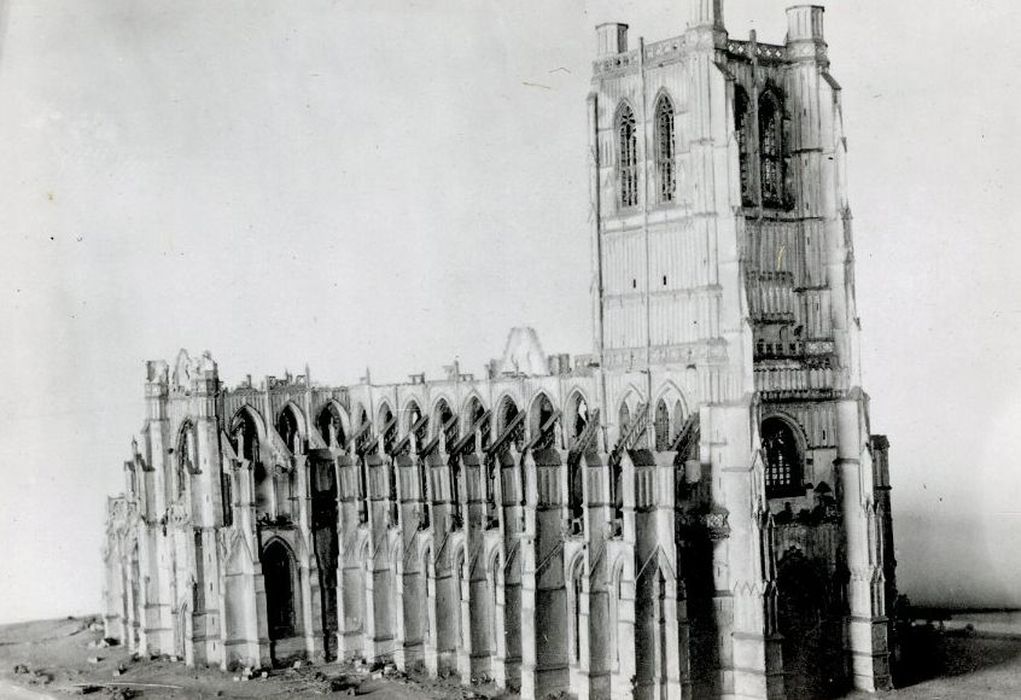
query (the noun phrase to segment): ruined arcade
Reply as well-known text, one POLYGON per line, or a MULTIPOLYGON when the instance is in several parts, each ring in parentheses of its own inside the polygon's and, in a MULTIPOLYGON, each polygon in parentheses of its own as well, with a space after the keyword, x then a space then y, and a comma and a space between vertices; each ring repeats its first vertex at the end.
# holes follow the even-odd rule
POLYGON ((782 45, 730 38, 723 25, 722 0, 687 0, 691 19, 682 34, 659 42, 630 44, 626 24, 600 24, 588 106, 593 347, 586 356, 546 355, 532 329, 512 330, 502 357, 474 376, 454 364, 440 380, 413 374, 403 383, 325 386, 305 374, 225 386, 210 355, 146 363, 146 418, 125 465, 125 493, 108 501, 105 619, 107 634, 142 652, 176 655, 191 665, 262 665, 292 657, 392 659, 398 666, 457 673, 465 684, 489 678, 530 698, 567 690, 580 698, 815 697, 890 687, 888 607, 896 597, 886 437, 870 434, 867 396, 861 387, 851 228, 839 83, 830 74, 820 6, 791 7, 782 45))

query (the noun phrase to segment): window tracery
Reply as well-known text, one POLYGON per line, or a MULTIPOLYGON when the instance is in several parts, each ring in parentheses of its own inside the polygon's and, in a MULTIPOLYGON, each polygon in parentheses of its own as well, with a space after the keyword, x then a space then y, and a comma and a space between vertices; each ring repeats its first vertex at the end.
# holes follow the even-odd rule
POLYGON ((761 97, 759 103, 760 147, 760 165, 763 206, 782 207, 785 201, 784 180, 783 110, 779 97, 772 91, 767 91, 761 97))
POLYGON ((770 418, 763 422, 761 430, 761 439, 765 454, 766 470, 766 496, 770 498, 797 494, 802 488, 802 455, 797 439, 791 426, 785 421, 779 418, 770 418))
POLYGON ((669 98, 664 95, 658 99, 656 109, 657 147, 657 172, 659 180, 659 193, 661 202, 666 203, 674 201, 676 186, 675 157, 675 115, 673 106, 669 98))
POLYGON ((618 172, 619 204, 621 208, 637 206, 638 200, 637 134, 635 118, 631 108, 624 104, 619 113, 617 121, 618 153, 618 172))

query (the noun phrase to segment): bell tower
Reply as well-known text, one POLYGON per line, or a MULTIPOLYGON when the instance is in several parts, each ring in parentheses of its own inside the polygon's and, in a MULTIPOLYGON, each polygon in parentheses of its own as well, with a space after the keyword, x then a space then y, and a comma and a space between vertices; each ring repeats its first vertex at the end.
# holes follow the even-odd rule
POLYGON ((730 538, 714 555, 715 591, 731 591, 714 601, 715 608, 727 611, 720 629, 730 646, 723 655, 761 660, 761 667, 744 663, 723 671, 725 685, 739 694, 774 696, 785 682, 788 694, 811 693, 815 679, 781 678, 783 666, 812 667, 810 647, 837 647, 845 664, 819 675, 838 678, 848 667, 847 682, 865 691, 890 687, 887 605, 892 604, 894 567, 886 541, 891 535, 886 438, 869 433, 868 398, 861 385, 852 236, 840 85, 831 74, 821 6, 803 5, 788 8, 785 42, 765 44, 753 32, 745 41, 731 37, 723 25, 723 0, 689 0, 688 26, 679 36, 651 43, 629 37, 626 24, 599 25, 591 91, 588 98, 592 219, 594 345, 611 394, 621 385, 642 386, 654 402, 654 388, 670 382, 680 387, 704 426, 700 460, 711 475, 714 506, 729 514, 730 538), (798 619, 777 618, 791 589, 837 590, 849 609, 837 617, 829 593, 810 603, 828 614, 825 636, 798 647, 798 619), (738 553, 758 550, 769 551, 761 565, 738 553), (813 566, 828 572, 831 580, 806 581, 813 566), (827 544, 804 552, 804 539, 827 544))

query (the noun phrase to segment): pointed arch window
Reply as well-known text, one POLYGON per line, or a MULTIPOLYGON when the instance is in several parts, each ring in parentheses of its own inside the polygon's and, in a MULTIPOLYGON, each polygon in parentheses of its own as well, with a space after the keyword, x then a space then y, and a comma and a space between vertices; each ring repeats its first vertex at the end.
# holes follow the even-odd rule
POLYGON ((802 483, 803 470, 801 450, 793 428, 783 419, 774 417, 764 420, 761 429, 761 436, 766 462, 766 498, 774 498, 800 495, 804 491, 802 483))
POLYGON ((781 101, 775 91, 764 92, 759 102, 760 149, 760 167, 763 205, 771 207, 783 207, 785 198, 784 183, 783 110, 781 101))
POLYGON ((197 473, 197 456, 195 427, 190 421, 186 421, 180 430, 177 448, 177 456, 174 483, 174 490, 171 494, 173 500, 180 498, 185 494, 187 482, 189 474, 197 473))
POLYGON ((735 131, 738 146, 741 189, 742 202, 744 206, 751 206, 755 203, 752 191, 748 129, 749 101, 747 93, 742 87, 738 86, 735 89, 734 109, 735 131))
POLYGON ((626 208, 637 206, 638 202, 637 134, 635 117, 630 107, 625 104, 619 109, 616 127, 618 143, 618 171, 619 207, 626 208))
POLYGON ((669 450, 671 445, 670 424, 670 418, 668 409, 665 400, 660 399, 656 407, 654 423, 655 431, 655 449, 661 452, 669 450))
POLYGON ((658 98, 655 112, 657 136, 656 140, 657 146, 657 172, 659 183, 659 194, 660 202, 667 203, 674 201, 676 188, 675 151, 675 114, 672 102, 665 94, 658 98))

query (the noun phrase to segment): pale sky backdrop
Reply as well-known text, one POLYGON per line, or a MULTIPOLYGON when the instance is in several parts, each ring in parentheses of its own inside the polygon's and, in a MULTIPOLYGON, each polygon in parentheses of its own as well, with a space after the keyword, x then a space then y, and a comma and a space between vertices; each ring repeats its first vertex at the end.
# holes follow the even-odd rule
MULTIPOLYGON (((368 364, 381 382, 423 370, 434 376, 457 355, 468 372, 499 353, 511 325, 534 325, 548 353, 591 350, 585 107, 598 22, 620 19, 651 42, 684 31, 686 1, 528 0, 234 2, 105 0, 0 0, 0 329, 0 621, 99 611, 105 494, 120 491, 131 435, 142 425, 144 360, 173 357, 179 347, 213 352, 227 381, 311 367, 315 380, 355 383, 368 364)), ((890 436, 901 587, 919 603, 1021 606, 1021 331, 1018 109, 1021 104, 1015 34, 1021 22, 1017 0, 842 0, 829 3, 826 21, 833 73, 844 88, 866 387, 872 395, 872 429, 890 436)), ((784 1, 728 0, 726 21, 733 36, 782 43, 785 31, 784 1)))

